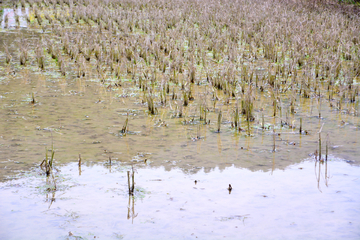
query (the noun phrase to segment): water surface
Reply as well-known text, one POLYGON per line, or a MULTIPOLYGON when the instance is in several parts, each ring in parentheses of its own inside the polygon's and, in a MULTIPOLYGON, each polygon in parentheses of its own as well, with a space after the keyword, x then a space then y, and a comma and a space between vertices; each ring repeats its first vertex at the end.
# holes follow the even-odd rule
POLYGON ((360 235, 359 209, 360 179, 358 173, 360 168, 351 166, 343 160, 333 158, 326 165, 317 163, 309 159, 297 164, 292 165, 283 170, 275 170, 271 172, 255 171, 231 166, 221 170, 216 168, 206 173, 203 168, 193 174, 185 173, 180 169, 166 170, 162 167, 138 166, 135 177, 136 187, 134 198, 127 195, 126 166, 116 163, 111 166, 98 165, 82 166, 80 176, 77 164, 69 164, 60 168, 58 186, 59 190, 53 193, 45 191, 46 178, 34 172, 17 180, 9 181, 0 185, 0 192, 3 200, 0 209, 2 218, 7 220, 1 222, 1 235, 6 239, 67 239, 69 233, 87 239, 98 238, 145 239, 217 239, 221 238, 238 239, 358 239, 360 235), (230 195, 227 187, 230 182, 233 188, 230 195))

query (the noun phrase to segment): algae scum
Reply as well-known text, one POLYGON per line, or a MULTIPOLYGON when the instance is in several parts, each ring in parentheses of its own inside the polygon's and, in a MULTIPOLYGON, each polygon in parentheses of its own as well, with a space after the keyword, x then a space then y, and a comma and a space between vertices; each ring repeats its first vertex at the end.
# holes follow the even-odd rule
POLYGON ((0 196, 0 239, 224 239, 360 239, 359 79, 360 71, 359 36, 360 21, 357 8, 336 4, 257 1, 115 1, 27 0, 2 3, 0 37, 0 196))

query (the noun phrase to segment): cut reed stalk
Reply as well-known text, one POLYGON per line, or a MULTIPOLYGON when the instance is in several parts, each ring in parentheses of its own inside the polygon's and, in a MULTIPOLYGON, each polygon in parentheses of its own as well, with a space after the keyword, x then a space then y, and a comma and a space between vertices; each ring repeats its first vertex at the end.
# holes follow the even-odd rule
POLYGON ((32 93, 32 99, 30 103, 33 104, 37 103, 36 102, 33 91, 32 93))
POLYGON ((318 152, 319 156, 319 161, 323 160, 322 159, 322 153, 321 149, 322 151, 321 139, 321 135, 322 129, 324 125, 324 123, 323 123, 319 131, 319 136, 318 140, 319 144, 319 148, 318 152))
POLYGON ((26 63, 28 59, 28 53, 27 44, 23 41, 25 40, 20 41, 22 42, 20 48, 20 65, 26 66, 26 63))
POLYGON ((7 46, 4 44, 4 47, 6 55, 5 60, 7 65, 8 64, 11 62, 12 58, 12 57, 9 51, 7 46))
POLYGON ((129 115, 127 112, 127 117, 124 124, 122 129, 121 132, 122 133, 126 133, 128 130, 128 126, 127 128, 128 124, 128 115, 129 115))
POLYGON ((8 28, 9 16, 7 13, 5 16, 4 23, 5 21, 5 28, 8 28))
POLYGON ((325 161, 329 160, 328 159, 328 150, 329 140, 329 136, 327 133, 326 146, 326 150, 325 161))
POLYGON ((79 154, 78 161, 78 166, 80 167, 82 163, 81 156, 80 152, 79 154))
POLYGON ((132 195, 130 181, 130 171, 127 171, 128 186, 128 189, 129 195, 132 195))
POLYGON ((131 174, 130 171, 127 171, 128 185, 128 187, 129 195, 133 195, 134 193, 135 183, 134 178, 134 174, 135 174, 133 166, 132 165, 131 174))
POLYGON ((187 91, 184 90, 183 93, 183 106, 188 106, 189 102, 189 96, 187 92, 187 91))
POLYGON ((275 126, 273 128, 273 152, 277 151, 276 150, 276 139, 275 126))
POLYGON ((239 111, 237 106, 234 112, 234 127, 237 128, 238 128, 239 124, 239 111))
POLYGON ((45 70, 44 58, 43 49, 40 45, 38 45, 35 51, 36 55, 37 62, 39 67, 41 70, 45 70))
POLYGON ((20 18, 18 14, 16 12, 15 10, 15 21, 18 28, 20 25, 20 18))
POLYGON ((153 94, 149 93, 146 99, 147 101, 148 107, 148 111, 149 109, 150 114, 155 115, 157 112, 157 110, 154 104, 154 100, 152 95, 153 94))
POLYGON ((221 109, 218 115, 217 128, 217 132, 220 133, 221 124, 222 118, 222 114, 221 109))

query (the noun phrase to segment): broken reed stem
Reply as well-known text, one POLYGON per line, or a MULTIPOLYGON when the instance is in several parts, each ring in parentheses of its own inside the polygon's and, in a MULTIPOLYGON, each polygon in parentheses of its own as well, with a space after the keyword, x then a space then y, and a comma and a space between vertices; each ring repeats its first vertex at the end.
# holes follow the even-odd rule
POLYGON ((325 161, 327 161, 328 155, 328 143, 326 140, 326 152, 325 161))
POLYGON ((319 161, 321 161, 321 156, 322 158, 321 153, 321 132, 324 125, 324 123, 323 123, 319 131, 319 152, 318 150, 319 156, 319 161))
POLYGON ((31 104, 35 104, 36 102, 33 91, 32 93, 32 97, 31 104))
POLYGON ((239 112, 238 107, 236 107, 235 111, 234 115, 235 113, 234 120, 234 127, 237 128, 238 127, 239 119, 239 112))
POLYGON ((131 192, 133 195, 134 191, 134 184, 135 186, 134 177, 134 170, 132 165, 132 183, 131 192))
POLYGON ((329 136, 327 133, 326 146, 326 152, 325 161, 327 161, 328 157, 328 146, 329 140, 329 136))
POLYGON ((53 164, 53 163, 55 151, 52 149, 51 159, 50 160, 49 165, 52 170, 53 164))
POLYGON ((7 46, 4 44, 4 47, 6 55, 6 64, 9 64, 11 61, 12 57, 9 51, 7 46))
POLYGON ((299 132, 301 135, 302 131, 302 118, 300 118, 300 125, 299 132))
POLYGON ((20 50, 20 54, 19 59, 20 57, 20 65, 26 66, 26 62, 28 61, 28 46, 26 42, 22 38, 21 43, 20 50))
POLYGON ((81 165, 81 154, 79 154, 78 162, 79 168, 81 165))
POLYGON ((273 115, 275 118, 276 114, 277 102, 275 98, 274 97, 273 104, 274 108, 272 109, 274 110, 273 115))
POLYGON ((54 186, 54 190, 57 190, 56 181, 55 177, 52 171, 51 170, 51 174, 53 179, 54 186))
POLYGON ((188 106, 189 102, 189 96, 187 92, 185 90, 183 93, 183 106, 188 106))
POLYGON ((321 132, 319 132, 319 161, 321 161, 321 132))
POLYGON ((206 125, 207 123, 207 112, 205 108, 204 108, 203 112, 204 110, 204 121, 206 125))
POLYGON ((148 109, 150 113, 150 114, 155 115, 157 111, 157 110, 154 104, 153 96, 151 94, 150 92, 147 98, 146 97, 148 105, 148 109))
POLYGON ((276 135, 275 130, 275 128, 273 128, 273 152, 277 151, 276 150, 276 138, 275 133, 276 135))
POLYGON ((128 115, 129 115, 127 112, 127 117, 124 125, 121 131, 121 133, 126 133, 127 131, 128 119, 128 115))
MULTIPOLYGON (((47 147, 45 147, 46 155, 45 153, 45 158, 40 165, 43 171, 43 165, 45 165, 45 172, 48 180, 51 175, 52 177, 54 186, 54 190, 57 190, 56 180, 54 175, 52 171, 53 165, 54 156, 55 152, 52 144, 51 157, 49 161, 48 156, 48 151, 47 147)), ((48 190, 51 190, 49 187, 48 190)))
POLYGON ((127 171, 128 185, 129 195, 132 195, 130 184, 130 171, 127 171))
POLYGON ((132 165, 131 176, 130 175, 130 171, 127 171, 128 183, 128 185, 129 195, 133 195, 134 191, 135 184, 134 179, 134 170, 132 165), (130 179, 131 177, 131 181, 130 179))
POLYGON ((8 28, 8 24, 9 18, 7 13, 5 16, 5 21, 4 19, 5 23, 5 28, 8 28))
POLYGON ((55 154, 53 142, 52 142, 51 157, 49 163, 50 170, 52 170, 53 166, 54 154, 55 154))
POLYGON ((49 170, 48 159, 48 151, 46 146, 45 149, 46 152, 45 157, 45 171, 47 176, 49 176, 50 172, 49 170))
MULTIPOLYGON (((321 96, 319 92, 319 104, 318 108, 319 114, 319 119, 321 119, 321 96)), ((319 89, 319 91, 320 91, 320 90, 319 89)))
POLYGON ((43 49, 41 45, 38 45, 36 48, 35 52, 38 65, 41 70, 45 70, 44 59, 43 49))
POLYGON ((222 114, 221 110, 218 115, 217 130, 217 132, 220 132, 221 122, 222 114))

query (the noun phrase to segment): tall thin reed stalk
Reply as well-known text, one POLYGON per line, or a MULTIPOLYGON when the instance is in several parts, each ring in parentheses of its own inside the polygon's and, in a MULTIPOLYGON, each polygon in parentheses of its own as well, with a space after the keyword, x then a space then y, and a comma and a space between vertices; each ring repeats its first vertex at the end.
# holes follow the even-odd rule
POLYGON ((217 132, 221 133, 220 132, 222 118, 222 114, 221 109, 218 115, 217 126, 217 132))
POLYGON ((319 131, 318 144, 319 142, 319 148, 318 152, 319 156, 318 160, 321 161, 322 159, 322 153, 321 149, 322 151, 321 139, 321 135, 322 129, 324 125, 324 123, 323 123, 319 131))
POLYGON ((4 44, 4 47, 6 55, 5 60, 6 64, 9 64, 11 62, 12 58, 12 56, 9 51, 7 46, 4 44))

